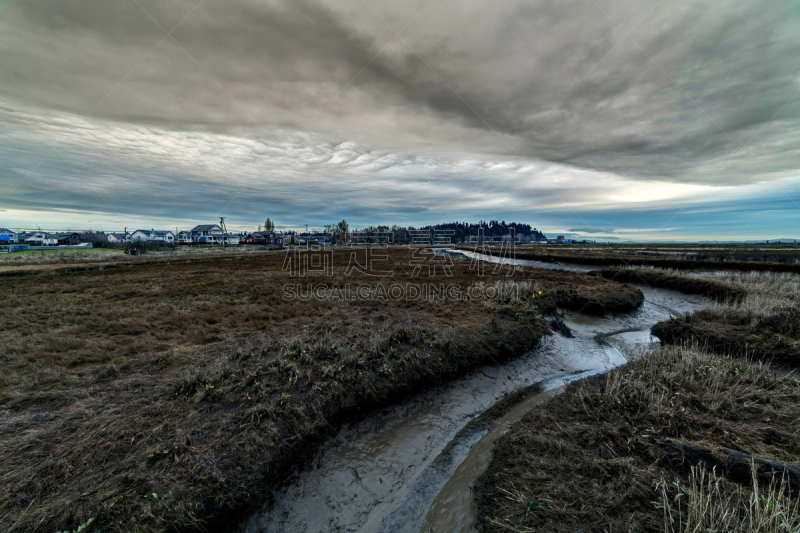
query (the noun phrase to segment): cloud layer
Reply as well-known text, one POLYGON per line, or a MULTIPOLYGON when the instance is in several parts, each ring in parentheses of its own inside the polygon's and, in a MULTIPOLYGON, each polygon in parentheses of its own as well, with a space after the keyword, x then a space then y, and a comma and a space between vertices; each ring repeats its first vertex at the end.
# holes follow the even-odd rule
MULTIPOLYGON (((713 3, 605 0, 515 1, 499 3, 435 0, 410 2, 275 0, 202 1, 102 0, 26 1, 0 6, 0 207, 42 212, 99 210, 120 217, 171 215, 186 220, 233 213, 243 221, 270 210, 291 223, 345 216, 365 224, 387 219, 429 221, 530 211, 642 211, 725 199, 746 188, 779 183, 793 204, 800 149, 799 7, 793 2, 760 3, 722 0, 713 3)), ((617 227, 617 222, 586 222, 579 215, 563 226, 590 229, 617 227)))

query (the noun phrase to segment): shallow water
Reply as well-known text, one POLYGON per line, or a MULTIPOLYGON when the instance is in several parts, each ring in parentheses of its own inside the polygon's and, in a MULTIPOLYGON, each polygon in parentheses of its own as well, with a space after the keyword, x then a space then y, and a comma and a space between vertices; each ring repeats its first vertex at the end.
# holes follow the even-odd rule
POLYGON ((648 330, 656 322, 709 305, 706 299, 666 290, 641 287, 646 301, 637 312, 596 317, 565 311, 565 322, 573 332, 571 339, 558 334, 548 337, 533 351, 499 365, 489 365, 474 369, 462 377, 419 394, 395 406, 381 410, 359 422, 342 426, 321 445, 303 472, 295 472, 282 489, 273 494, 273 503, 245 520, 240 527, 243 532, 394 531, 475 531, 475 510, 470 486, 488 464, 493 442, 532 407, 557 393, 567 382, 619 366, 654 346, 648 330), (510 409, 497 419, 480 415, 507 395, 530 386, 531 390, 510 409))

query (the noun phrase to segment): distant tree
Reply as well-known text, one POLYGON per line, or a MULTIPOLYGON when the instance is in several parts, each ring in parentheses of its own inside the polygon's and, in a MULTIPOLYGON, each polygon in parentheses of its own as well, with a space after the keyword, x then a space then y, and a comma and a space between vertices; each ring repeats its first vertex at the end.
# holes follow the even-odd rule
POLYGON ((273 231, 274 229, 274 223, 269 219, 271 218, 267 218, 264 225, 264 230, 267 231, 273 231))
POLYGON ((349 226, 346 220, 344 218, 343 220, 337 223, 336 226, 336 230, 342 233, 347 233, 349 230, 349 226))
POLYGON ((258 228, 257 231, 260 232, 261 232, 261 226, 260 224, 256 227, 258 228))
POLYGON ((400 244, 405 244, 409 243, 410 239, 409 235, 409 231, 405 228, 395 226, 393 229, 394 237, 393 239, 395 243, 400 244))

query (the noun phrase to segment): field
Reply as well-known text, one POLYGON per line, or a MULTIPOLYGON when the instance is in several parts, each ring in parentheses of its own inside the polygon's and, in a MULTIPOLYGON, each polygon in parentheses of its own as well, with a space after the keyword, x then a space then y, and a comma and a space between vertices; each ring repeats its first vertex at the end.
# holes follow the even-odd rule
MULTIPOLYGON (((281 482, 288 466, 297 463, 330 427, 477 365, 496 362, 531 349, 549 330, 542 316, 559 307, 597 313, 634 310, 643 301, 640 291, 596 276, 525 268, 494 273, 492 265, 482 273, 464 259, 415 273, 419 258, 406 248, 383 250, 385 257, 368 270, 353 268, 349 249, 328 255, 330 270, 316 273, 286 269, 285 253, 126 256, 110 261, 21 265, 7 268, 1 273, 3 341, 0 351, 0 529, 14 531, 69 531, 89 522, 97 531, 217 530, 234 522, 248 506, 260 505, 269 487, 281 482), (428 298, 395 297, 392 286, 429 288, 428 298), (375 277, 377 271, 393 271, 393 276, 375 277)), ((361 249, 355 259, 363 266, 371 258, 361 249)), ((304 262, 304 253, 291 260, 304 262)))
MULTIPOLYGON (((584 264, 603 266, 654 266, 662 268, 691 269, 720 269, 749 271, 753 269, 786 272, 800 273, 800 245, 747 245, 629 244, 619 245, 578 244, 562 245, 537 244, 533 245, 517 245, 513 251, 514 257, 547 262, 558 262, 584 264)), ((509 250, 496 246, 485 246, 482 251, 495 255, 509 254, 509 250)), ((475 245, 461 247, 467 249, 474 249, 475 245)))
POLYGON ((791 466, 800 464, 800 381, 792 371, 800 361, 800 332, 797 301, 800 290, 800 277, 789 273, 720 271, 698 278, 680 271, 647 267, 627 267, 602 270, 606 277, 711 296, 718 300, 714 307, 654 325, 653 333, 670 346, 604 376, 570 386, 565 393, 521 421, 498 444, 488 473, 482 479, 479 497, 482 520, 487 531, 585 531, 589 532, 678 531, 796 532, 800 527, 800 482, 781 483, 779 477, 733 475, 748 464, 731 463, 729 450, 791 466), (690 458, 699 451, 706 454, 699 462, 690 458))

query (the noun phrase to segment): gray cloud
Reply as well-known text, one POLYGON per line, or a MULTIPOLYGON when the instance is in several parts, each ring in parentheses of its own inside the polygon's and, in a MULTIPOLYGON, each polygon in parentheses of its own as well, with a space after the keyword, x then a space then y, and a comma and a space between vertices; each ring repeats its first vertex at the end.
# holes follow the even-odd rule
POLYGON ((699 185, 738 186, 768 182, 794 175, 800 161, 800 64, 796 60, 800 11, 792 4, 722 0, 713 3, 606 0, 514 1, 499 3, 435 0, 415 19, 427 2, 362 1, 298 0, 175 1, 133 0, 28 0, 0 6, 0 157, 0 193, 31 209, 77 208, 104 195, 125 198, 151 215, 179 204, 183 218, 228 202, 245 214, 272 204, 289 215, 325 204, 325 212, 348 211, 359 217, 430 215, 462 209, 520 210, 519 205, 587 206, 593 201, 622 206, 626 179, 646 184, 659 193, 635 196, 669 203, 682 182, 697 194, 712 194, 699 185), (39 192, 56 186, 61 200, 44 199, 39 192), (155 201, 136 186, 144 184, 159 195, 155 201), (77 172, 82 178, 67 186, 62 177, 77 172), (61 147, 42 164, 38 163, 56 145, 61 147), (398 39, 393 30, 409 26, 398 39), (174 43, 159 26, 173 32, 174 43))
MULTIPOLYGON (((480 2, 434 3, 403 35, 378 54, 394 35, 361 1, 323 5, 308 0, 220 3, 187 0, 165 4, 139 0, 146 13, 133 2, 29 0, 6 7, 0 30, 0 86, 5 94, 24 103, 82 114, 90 111, 147 55, 145 61, 94 111, 96 116, 175 129, 207 129, 211 131, 297 129, 306 128, 334 138, 376 142, 379 148, 406 148, 429 144, 431 149, 467 152, 478 149, 498 156, 515 146, 518 154, 588 168, 650 178, 744 183, 797 168, 799 99, 789 101, 800 88, 800 64, 796 63, 798 11, 791 4, 723 1, 710 4, 606 1, 516 2, 490 7, 480 2), (165 35, 155 22, 173 33, 180 47, 168 39, 147 57, 165 35), (346 86, 344 93, 319 113, 346 86)), ((376 2, 374 8, 395 30, 401 28, 423 4, 414 2, 404 8, 376 2)))

